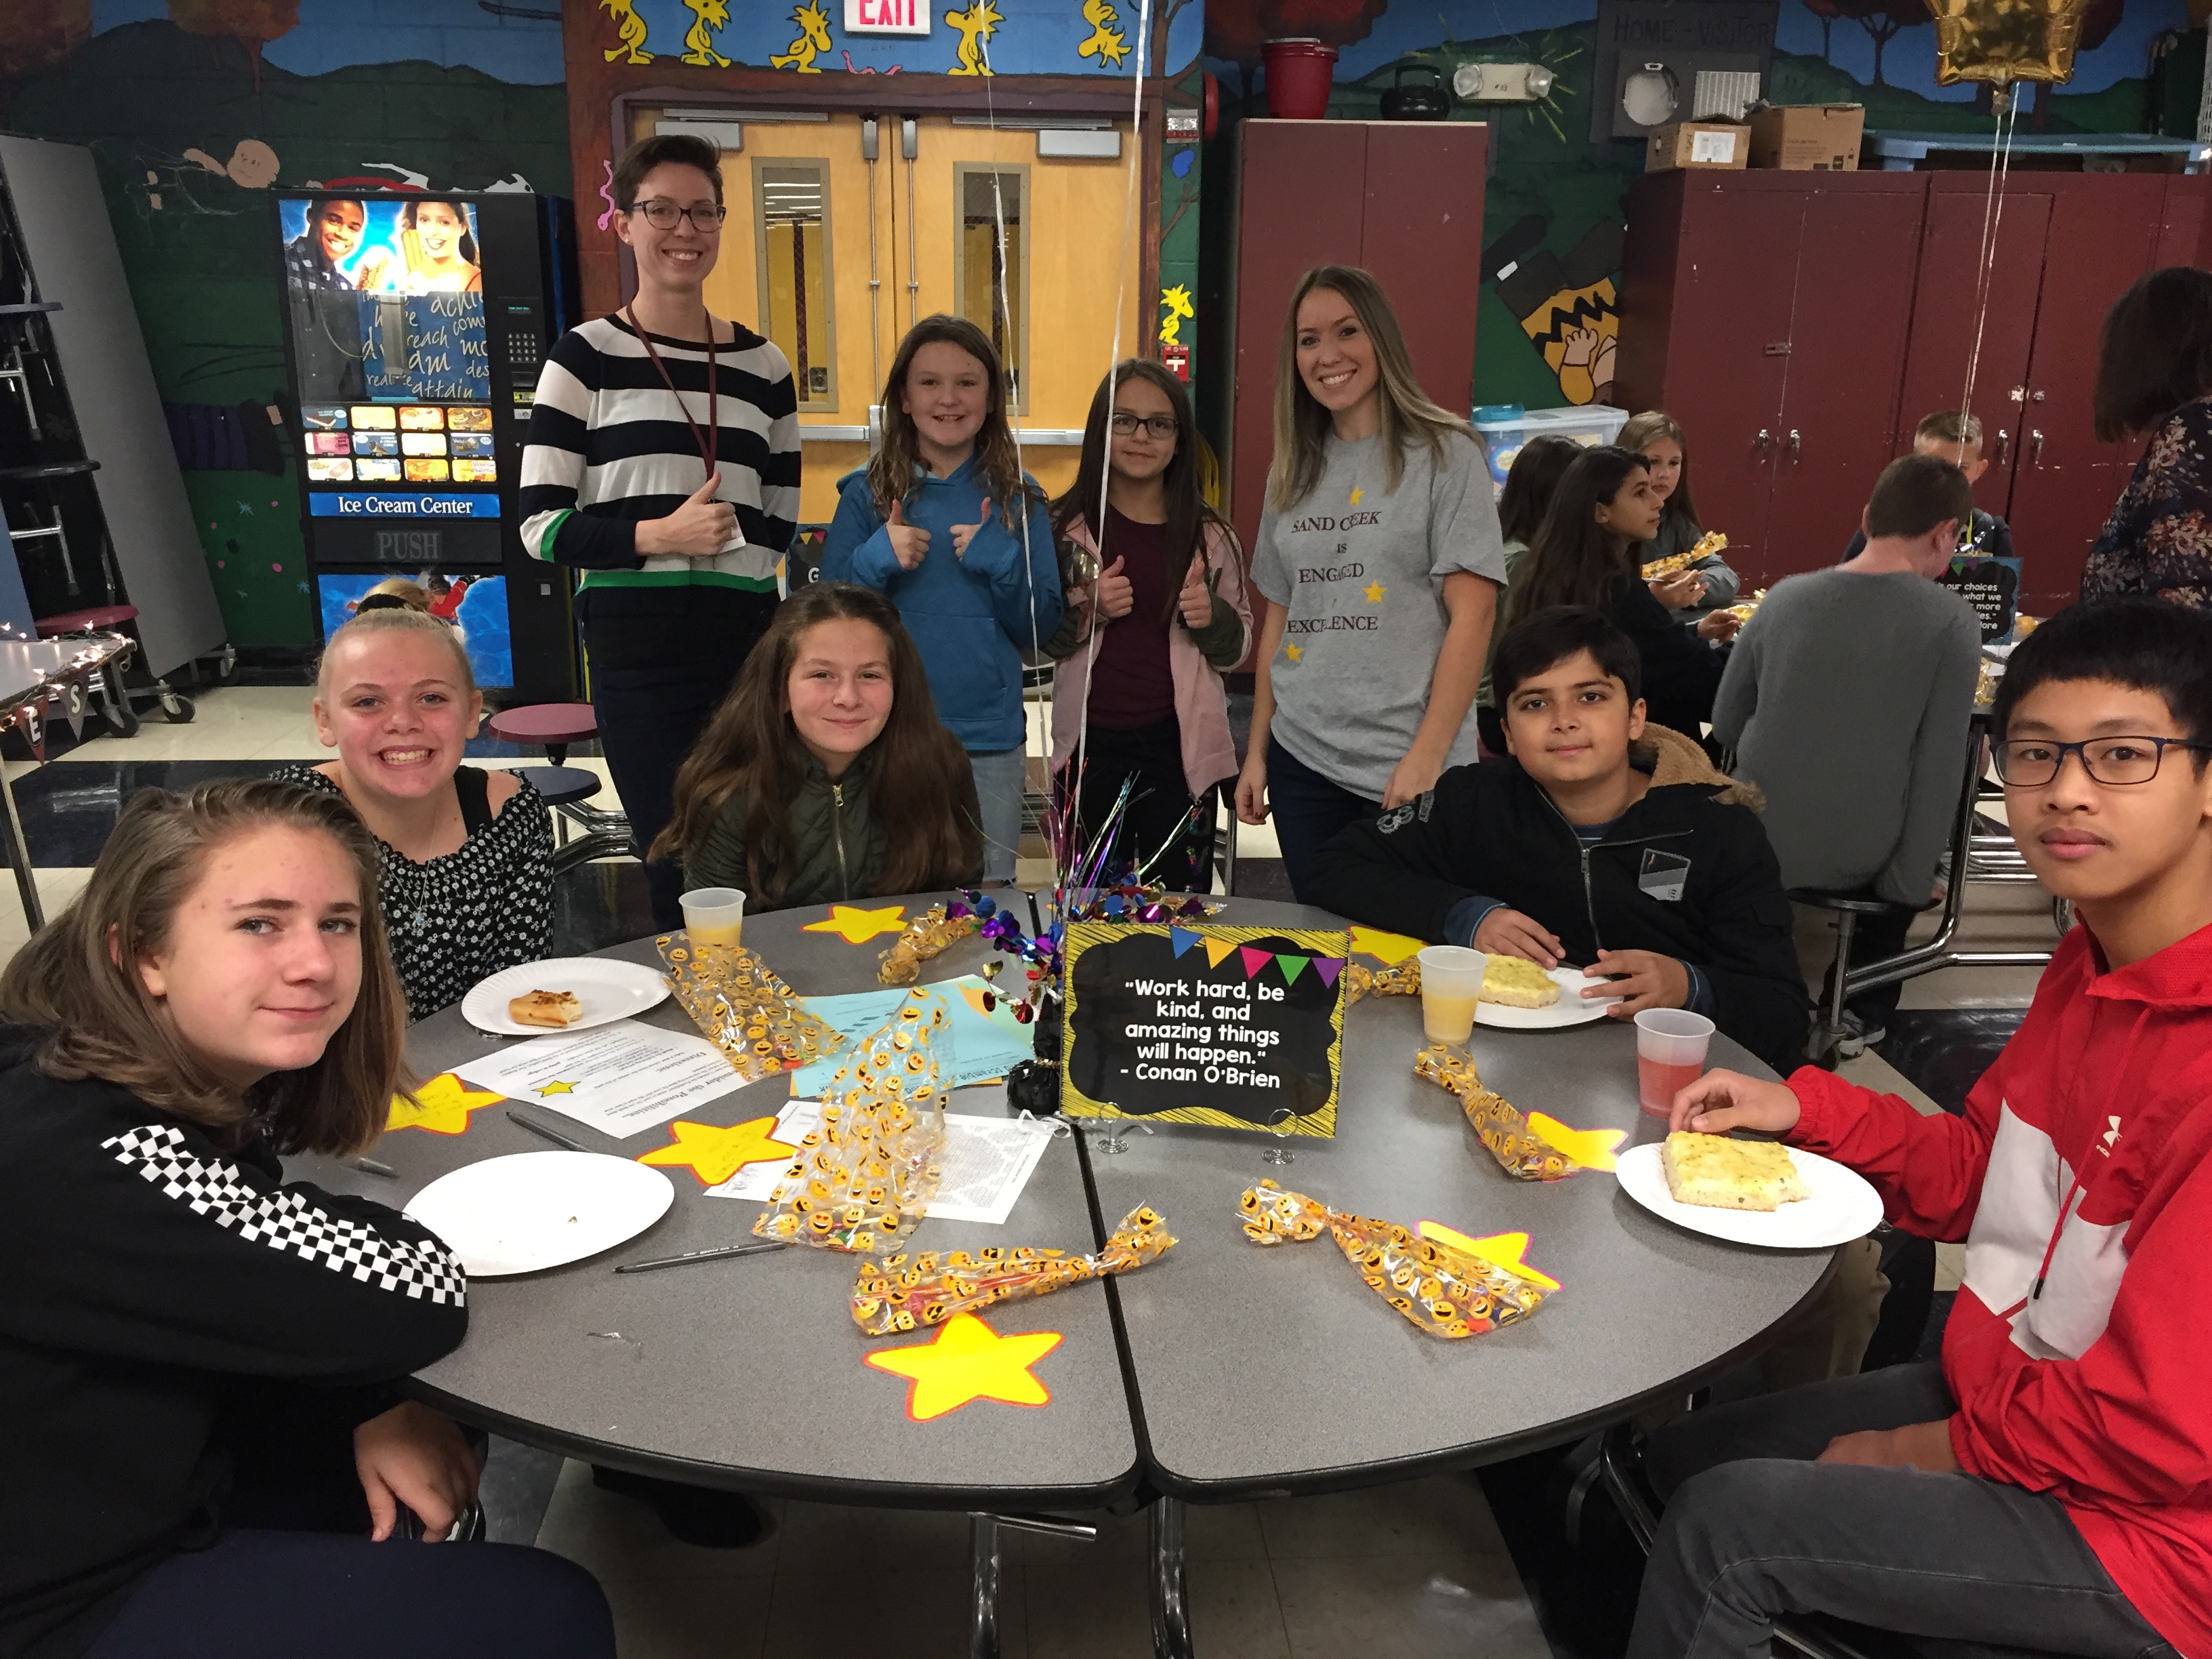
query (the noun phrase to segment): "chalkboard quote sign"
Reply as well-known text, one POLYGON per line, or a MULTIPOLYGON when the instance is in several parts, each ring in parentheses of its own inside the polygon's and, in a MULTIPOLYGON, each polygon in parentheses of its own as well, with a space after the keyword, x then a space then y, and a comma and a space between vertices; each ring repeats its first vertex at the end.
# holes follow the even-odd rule
POLYGON ((1066 997, 1062 1107, 1069 1115, 1146 1119, 1320 1136, 1333 1136, 1337 1099, 1346 937, 1342 932, 1082 922, 1069 928, 1064 945, 1066 997))
POLYGON ((1938 584, 1961 596, 1974 611, 1984 644, 2007 638, 2014 630, 2023 562, 2018 558, 1955 555, 1946 572, 1937 579, 1938 584))

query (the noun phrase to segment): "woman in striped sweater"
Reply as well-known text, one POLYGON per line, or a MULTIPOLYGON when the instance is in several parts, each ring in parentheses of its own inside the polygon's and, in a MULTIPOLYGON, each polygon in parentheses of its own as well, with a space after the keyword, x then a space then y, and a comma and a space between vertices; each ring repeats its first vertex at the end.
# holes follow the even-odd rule
MULTIPOLYGON (((583 571, 578 594, 600 739, 637 847, 648 848, 670 820, 674 773, 768 625, 778 600, 776 568, 794 533, 801 480, 795 390, 788 362, 773 342, 706 311, 702 289, 719 252, 723 210, 718 152, 700 137, 666 134, 633 144, 613 173, 617 234, 635 254, 637 292, 621 312, 568 331, 550 353, 537 388, 521 479, 522 541, 534 556, 583 571)), ((657 927, 679 926, 678 866, 647 866, 657 927)))

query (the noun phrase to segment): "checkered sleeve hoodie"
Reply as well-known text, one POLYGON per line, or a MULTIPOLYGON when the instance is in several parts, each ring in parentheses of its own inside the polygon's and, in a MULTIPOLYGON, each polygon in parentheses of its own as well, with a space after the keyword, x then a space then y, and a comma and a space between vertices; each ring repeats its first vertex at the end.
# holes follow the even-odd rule
POLYGON ((285 1182, 276 1156, 258 1139, 240 1149, 104 1080, 58 1081, 25 1064, 36 1033, 0 1030, 0 1656, 59 1659, 88 1648, 141 1576, 172 1552, 205 1542, 219 1522, 231 1464, 218 1423, 242 1390, 296 1388, 342 1407, 349 1391, 403 1377, 453 1349, 465 1332, 465 1275, 434 1236, 382 1206, 285 1182))
POLYGON ((1922 1117, 1911 1105, 1806 1067, 1789 1079, 1802 1109, 1791 1143, 1832 1157, 1863 1173, 1881 1194, 1890 1220, 1910 1232, 1966 1243, 1963 1284, 1943 1336, 1942 1367, 1958 1409, 1948 1421, 1954 1451, 1966 1473, 2054 1496, 2134 1607, 2183 1656, 2212 1659, 2212 927, 2124 968, 2107 969, 2087 927, 2076 926, 2055 952, 2021 1028, 1969 1095, 1963 1115, 1922 1117))

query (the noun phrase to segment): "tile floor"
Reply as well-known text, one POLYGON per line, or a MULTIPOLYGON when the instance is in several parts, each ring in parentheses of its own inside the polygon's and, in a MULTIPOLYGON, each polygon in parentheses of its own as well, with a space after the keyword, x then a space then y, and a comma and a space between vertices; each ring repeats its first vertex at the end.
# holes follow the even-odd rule
MULTIPOLYGON (((585 1466, 505 1444, 498 1449, 502 1537, 527 1536, 592 1568, 608 1589, 624 1659, 723 1659, 881 1650, 890 1641, 905 1659, 966 1653, 967 1522, 963 1515, 853 1509, 777 1499, 778 1534, 744 1552, 702 1551, 673 1541, 641 1504, 596 1489, 585 1466), (880 1595, 854 1594, 863 1570, 880 1595)), ((1540 1615, 1479 1479, 1454 1474, 1353 1493, 1192 1510, 1189 1580, 1195 1644, 1206 1659, 1411 1659, 1480 1653, 1490 1659, 1613 1659, 1566 1633, 1575 1621, 1540 1615)), ((160 763, 241 763, 258 771, 286 761, 328 758, 313 734, 307 687, 222 686, 201 693, 194 723, 174 727, 150 716, 134 738, 90 738, 46 763, 7 760, 8 778, 21 787, 40 894, 51 915, 80 891, 88 872, 82 863, 48 864, 40 845, 82 857, 84 815, 112 814, 126 787, 171 775, 160 763)), ((1146 1517, 1096 1515, 1100 1537, 1090 1544, 1007 1534, 1000 1618, 1008 1659, 1087 1659, 1150 1651, 1145 1573, 1146 1517)), ((2047 902, 2031 887, 1974 888, 1963 933, 1985 948, 2048 948, 2053 936, 2047 902)), ((1906 1009, 1999 1009, 2026 1006, 2037 978, 2034 969, 1955 969, 1908 982, 1906 1009)), ((574 949, 611 940, 641 901, 633 868, 617 862, 571 872, 607 941, 580 937, 574 949)), ((1925 1112, 1939 1108, 1878 1054, 1869 1054, 1844 1067, 1853 1079, 1902 1094, 1925 1112)), ((1815 976, 1833 950, 1826 916, 1800 915, 1800 954, 1815 976)), ((28 937, 13 883, 0 883, 0 962, 28 937)), ((1271 830, 1242 830, 1240 860, 1274 859, 1271 830)), ((482 742, 480 764, 542 763, 501 744, 482 742)), ((1959 1252, 1944 1248, 1937 1289, 1956 1288, 1959 1252)), ((1048 866, 1024 860, 1023 878, 1036 883, 1048 866)), ((586 753, 569 761, 605 773, 604 763, 586 753)))

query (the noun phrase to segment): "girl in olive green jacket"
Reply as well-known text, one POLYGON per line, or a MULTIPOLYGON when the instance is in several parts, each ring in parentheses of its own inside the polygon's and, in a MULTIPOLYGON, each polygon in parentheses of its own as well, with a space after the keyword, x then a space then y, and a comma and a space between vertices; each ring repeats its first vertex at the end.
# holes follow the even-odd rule
POLYGON ((939 722, 918 654, 894 607, 878 592, 846 583, 816 583, 788 598, 676 776, 673 820, 650 848, 650 858, 681 860, 687 887, 726 886, 744 890, 752 912, 878 896, 933 891, 971 884, 981 869, 983 836, 966 750, 939 722))

